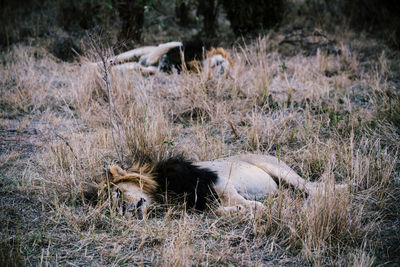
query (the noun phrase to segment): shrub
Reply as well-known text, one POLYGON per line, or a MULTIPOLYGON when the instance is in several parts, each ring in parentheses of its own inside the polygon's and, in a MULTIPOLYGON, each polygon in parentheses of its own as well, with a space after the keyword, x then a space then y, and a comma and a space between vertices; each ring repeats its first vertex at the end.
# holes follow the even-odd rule
POLYGON ((258 32, 261 30, 273 27, 282 20, 286 4, 286 0, 270 0, 266 1, 262 0, 222 0, 223 7, 227 13, 227 16, 231 24, 232 29, 236 35, 253 34, 258 32))
POLYGON ((340 0, 340 1, 344 14, 349 17, 353 25, 359 28, 363 28, 375 34, 379 35, 398 48, 400 48, 400 3, 395 0, 358 0, 350 1, 340 0))

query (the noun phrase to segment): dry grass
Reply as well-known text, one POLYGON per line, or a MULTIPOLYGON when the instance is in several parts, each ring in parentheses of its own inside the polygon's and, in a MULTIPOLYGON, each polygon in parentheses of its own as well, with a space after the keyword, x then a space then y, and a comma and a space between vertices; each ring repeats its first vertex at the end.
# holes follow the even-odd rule
POLYGON ((315 56, 282 56, 278 51, 281 35, 277 34, 263 37, 249 45, 232 49, 235 65, 234 74, 229 79, 209 78, 203 73, 162 74, 146 77, 133 73, 110 72, 110 95, 100 71, 84 64, 60 62, 38 47, 16 46, 2 55, 0 97, 2 148, 1 192, 7 192, 1 200, 1 208, 8 216, 0 215, 0 224, 9 226, 2 229, 0 259, 10 264, 95 265, 166 265, 170 266, 195 265, 340 265, 369 266, 387 261, 398 262, 399 222, 399 133, 400 107, 398 57, 388 49, 368 39, 358 39, 350 31, 330 37, 338 40, 341 55, 329 55, 320 49, 315 56), (285 189, 275 195, 265 196, 264 205, 268 208, 261 214, 216 217, 211 211, 200 214, 188 212, 182 207, 156 207, 150 218, 142 221, 120 216, 106 203, 99 207, 86 202, 82 194, 89 183, 96 182, 105 169, 116 162, 127 166, 144 155, 156 160, 183 153, 192 160, 208 160, 245 152, 267 153, 280 157, 307 179, 349 184, 347 192, 329 192, 318 197, 305 199, 300 193, 285 189), (116 145, 122 149, 124 163, 116 151, 116 145), (14 145, 11 141, 14 137, 20 140, 14 145), (372 50, 368 57, 363 54, 372 50))

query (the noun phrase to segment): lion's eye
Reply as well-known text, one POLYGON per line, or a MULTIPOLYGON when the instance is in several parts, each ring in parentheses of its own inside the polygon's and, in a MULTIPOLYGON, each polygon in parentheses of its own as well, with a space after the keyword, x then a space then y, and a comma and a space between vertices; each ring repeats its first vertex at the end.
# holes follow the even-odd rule
POLYGON ((122 197, 122 193, 120 189, 118 187, 115 191, 115 197, 117 198, 121 198, 122 197))

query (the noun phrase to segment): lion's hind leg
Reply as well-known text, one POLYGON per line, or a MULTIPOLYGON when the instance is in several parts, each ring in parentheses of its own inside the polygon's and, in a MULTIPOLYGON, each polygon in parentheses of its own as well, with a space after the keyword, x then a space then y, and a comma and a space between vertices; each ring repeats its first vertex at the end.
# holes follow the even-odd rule
POLYGON ((132 62, 130 63, 126 63, 114 66, 113 69, 116 70, 123 72, 131 71, 134 72, 140 72, 141 74, 148 75, 152 75, 158 72, 158 68, 154 66, 150 66, 146 67, 136 62, 132 62))
POLYGON ((154 52, 158 48, 155 46, 144 46, 146 47, 141 47, 131 50, 125 52, 117 55, 109 59, 109 63, 113 65, 116 64, 120 64, 126 62, 138 62, 141 57, 145 56, 154 52))
POLYGON ((240 159, 253 165, 265 171, 265 172, 281 181, 281 180, 288 184, 293 186, 298 189, 304 191, 308 193, 313 194, 315 190, 315 185, 312 183, 305 180, 301 177, 291 168, 285 163, 276 157, 265 155, 247 154, 249 155, 241 155, 240 159))
POLYGON ((159 63, 160 60, 163 55, 173 48, 182 46, 182 42, 168 42, 170 43, 161 44, 145 56, 140 59, 140 62, 142 65, 151 66, 159 63))
POLYGON ((247 154, 249 155, 241 155, 240 159, 249 163, 265 171, 270 175, 279 179, 279 180, 292 186, 295 188, 305 192, 310 195, 315 195, 319 194, 328 190, 343 190, 348 187, 342 184, 336 185, 328 186, 323 183, 319 182, 311 182, 307 181, 301 177, 291 168, 285 163, 276 157, 265 155, 247 154))

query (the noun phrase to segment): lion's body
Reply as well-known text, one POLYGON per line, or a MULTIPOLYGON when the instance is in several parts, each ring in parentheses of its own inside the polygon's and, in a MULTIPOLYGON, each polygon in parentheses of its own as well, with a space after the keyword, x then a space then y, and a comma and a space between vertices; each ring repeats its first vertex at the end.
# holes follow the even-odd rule
POLYGON ((222 48, 212 48, 206 52, 204 44, 201 40, 192 40, 194 41, 172 42, 165 43, 157 46, 146 46, 137 48, 117 55, 110 59, 109 62, 114 68, 123 71, 137 71, 146 74, 154 74, 159 71, 170 72, 175 68, 179 72, 185 69, 197 71, 203 67, 208 70, 213 69, 218 75, 223 74, 228 74, 233 64, 233 62, 228 52, 227 52, 222 48))
POLYGON ((126 172, 117 166, 111 167, 112 183, 121 190, 124 199, 135 207, 136 203, 145 201, 147 205, 156 202, 165 202, 172 203, 185 201, 188 206, 201 210, 206 207, 208 202, 218 199, 219 203, 218 213, 223 213, 246 209, 251 210, 264 208, 261 203, 255 200, 260 199, 277 190, 281 182, 290 185, 311 195, 316 194, 319 183, 307 182, 283 162, 272 156, 248 154, 214 160, 193 163, 181 158, 173 158, 159 163, 150 168, 142 169, 137 165, 126 172), (148 183, 152 185, 144 185, 148 183))

